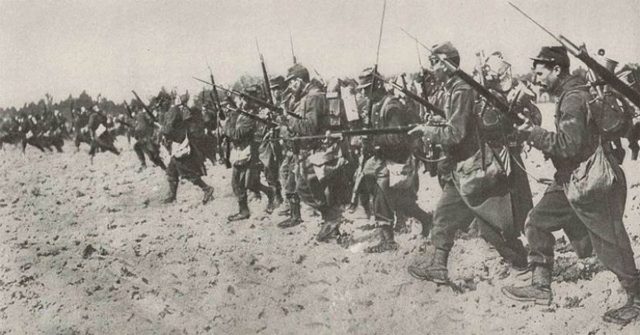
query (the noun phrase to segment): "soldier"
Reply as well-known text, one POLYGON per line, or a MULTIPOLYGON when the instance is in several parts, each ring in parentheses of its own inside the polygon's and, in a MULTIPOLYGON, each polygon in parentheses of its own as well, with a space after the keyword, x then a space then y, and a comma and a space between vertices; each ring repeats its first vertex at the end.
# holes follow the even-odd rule
MULTIPOLYGON (((404 134, 372 135, 373 156, 366 161, 363 169, 364 183, 374 196, 374 213, 376 220, 384 223, 381 227, 382 239, 379 245, 368 248, 366 252, 381 252, 397 249, 397 244, 394 240, 393 225, 395 218, 402 221, 404 216, 414 217, 420 221, 428 233, 430 229, 431 217, 417 205, 418 178, 416 161, 413 154, 417 147, 417 138, 404 134)), ((418 113, 409 109, 395 96, 391 90, 387 91, 373 76, 380 76, 369 67, 363 71, 359 78, 360 82, 358 87, 368 99, 374 103, 371 119, 371 128, 378 128, 399 127, 419 123, 420 119, 418 113), (375 80, 376 87, 371 87, 375 80)))
MULTIPOLYGON (((228 117, 225 125, 227 128, 227 135, 233 144, 233 151, 231 154, 231 162, 233 166, 232 175, 232 185, 234 193, 237 198, 239 208, 239 212, 228 217, 228 222, 237 221, 246 219, 250 217, 250 211, 248 207, 248 198, 247 189, 256 192, 262 192, 266 194, 268 198, 268 203, 266 211, 270 213, 273 210, 275 194, 273 190, 261 183, 260 178, 260 172, 258 152, 258 142, 256 138, 258 131, 258 126, 255 120, 239 112, 233 112, 228 117)), ((245 112, 253 114, 257 116, 258 108, 249 101, 242 98, 240 106, 245 112)), ((246 89, 244 93, 257 97, 259 86, 253 86, 246 89)))
MULTIPOLYGON (((316 238, 321 243, 339 235, 339 228, 342 218, 341 212, 337 206, 326 200, 325 189, 333 187, 337 177, 342 169, 346 166, 346 160, 342 157, 339 143, 325 142, 321 140, 306 140, 294 143, 295 183, 288 182, 286 191, 291 210, 291 219, 277 224, 282 228, 287 228, 300 224, 300 200, 319 211, 323 220, 322 227, 316 238), (290 187, 295 185, 295 191, 290 187)), ((329 128, 328 107, 321 83, 310 79, 308 70, 302 64, 296 64, 289 69, 286 80, 293 97, 293 112, 302 118, 288 118, 288 129, 297 135, 303 136, 323 134, 329 128)))
POLYGON ((80 112, 76 114, 73 121, 74 139, 74 144, 76 148, 76 152, 80 151, 79 150, 80 143, 86 143, 91 146, 91 141, 88 128, 86 128, 89 120, 89 114, 87 110, 84 106, 81 106, 80 112))
POLYGON ((169 185, 169 192, 167 196, 164 200, 164 203, 173 203, 176 199, 178 184, 180 178, 186 179, 203 190, 203 196, 202 203, 205 204, 213 199, 214 189, 203 181, 201 177, 207 173, 204 164, 204 155, 202 152, 202 142, 204 138, 204 132, 202 116, 198 109, 191 109, 186 105, 189 99, 188 93, 180 97, 176 97, 176 101, 164 115, 163 121, 162 132, 163 136, 170 142, 176 142, 177 148, 173 148, 170 162, 165 171, 169 185))
POLYGON ((201 108, 201 112, 203 116, 204 125, 205 129, 205 136, 206 140, 204 141, 205 147, 203 148, 205 156, 211 163, 214 167, 217 163, 216 156, 217 146, 218 148, 216 132, 218 125, 217 115, 216 111, 210 109, 207 105, 203 104, 201 108))
POLYGON ((64 144, 64 140, 63 139, 66 133, 66 129, 65 120, 61 115, 60 110, 54 110, 53 114, 44 120, 47 131, 45 132, 46 138, 47 143, 51 143, 56 149, 59 153, 63 152, 62 148, 64 144))
POLYGON ((457 231, 467 229, 474 219, 478 220, 504 236, 509 235, 509 242, 494 246, 507 261, 517 267, 526 266, 526 251, 513 231, 514 223, 511 195, 509 191, 509 179, 505 170, 506 162, 510 159, 508 150, 503 143, 482 138, 479 128, 484 132, 484 120, 474 115, 475 95, 473 89, 451 70, 443 64, 443 58, 458 68, 460 61, 459 53, 449 41, 436 46, 430 59, 434 74, 445 85, 441 108, 446 112, 446 122, 444 127, 432 126, 428 124, 418 126, 409 133, 421 132, 429 143, 440 144, 448 157, 438 165, 439 177, 443 186, 443 193, 436 207, 431 238, 436 249, 431 261, 409 266, 408 271, 414 277, 439 283, 449 283, 447 261, 457 231), (479 175, 477 171, 483 171, 484 175, 479 175))
MULTIPOLYGON (((45 152, 44 147, 38 137, 40 134, 40 128, 37 119, 32 115, 26 116, 28 117, 22 116, 19 119, 19 123, 20 125, 19 130, 22 134, 22 152, 24 155, 26 148, 27 144, 31 145, 39 149, 41 152, 45 152)), ((51 150, 50 148, 47 149, 51 150)))
MULTIPOLYGON (((279 141, 270 140, 279 136, 279 129, 275 127, 264 128, 262 137, 262 141, 259 147, 259 158, 263 168, 264 175, 268 185, 275 194, 273 205, 267 209, 267 213, 272 213, 274 209, 279 207, 283 203, 281 182, 280 184, 279 168, 283 160, 283 152, 282 147, 279 141)), ((278 106, 282 103, 283 92, 285 83, 283 76, 278 76, 270 80, 272 96, 274 100, 274 105, 278 106)), ((269 118, 273 118, 271 112, 269 118)))
POLYGON ((140 171, 146 168, 145 153, 152 162, 163 170, 166 170, 166 167, 160 156, 159 129, 148 114, 143 111, 139 111, 133 114, 134 120, 133 134, 136 141, 133 147, 136 154, 141 163, 140 171))
POLYGON ((98 105, 93 105, 92 112, 89 116, 87 127, 89 129, 91 141, 91 147, 89 153, 92 162, 95 155, 98 149, 105 151, 109 151, 119 156, 120 153, 113 143, 115 139, 109 130, 112 126, 112 122, 109 122, 110 118, 103 114, 98 105))
MULTIPOLYGON (((607 311, 603 317, 604 321, 622 324, 626 324, 640 317, 640 280, 629 238, 623 223, 623 217, 627 191, 624 173, 615 161, 610 143, 604 139, 589 110, 588 102, 592 99, 584 80, 569 73, 570 62, 565 47, 542 47, 537 57, 533 58, 533 70, 540 88, 560 98, 555 113, 556 132, 551 132, 527 122, 518 128, 519 133, 551 159, 557 171, 554 176, 554 183, 548 187, 542 198, 529 214, 526 226, 526 236, 529 243, 529 262, 533 269, 531 285, 522 287, 504 287, 503 292, 507 297, 521 301, 531 301, 548 305, 552 299, 551 287, 555 238, 552 232, 563 228, 580 258, 590 254, 592 245, 599 260, 615 274, 628 296, 627 303, 620 308, 607 311), (573 173, 588 173, 583 170, 586 162, 599 153, 610 172, 615 175, 614 180, 601 190, 578 197, 575 192, 569 193, 573 173)), ((589 172, 589 178, 602 181, 605 167, 592 167, 589 172)))

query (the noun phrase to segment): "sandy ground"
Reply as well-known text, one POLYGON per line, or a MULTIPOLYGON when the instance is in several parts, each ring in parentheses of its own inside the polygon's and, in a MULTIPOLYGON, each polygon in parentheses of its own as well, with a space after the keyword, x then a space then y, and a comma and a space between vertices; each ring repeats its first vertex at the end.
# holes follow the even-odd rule
MULTIPOLYGON (((314 238, 320 219, 303 209, 304 224, 285 231, 274 226, 282 217, 262 214, 267 199, 251 201, 252 219, 229 225, 225 218, 237 209, 230 187, 230 169, 210 166, 205 180, 216 187, 215 200, 206 206, 200 205, 201 191, 191 184, 180 184, 177 203, 165 206, 159 203, 168 188, 162 170, 153 167, 136 173, 139 164, 131 147, 121 138, 116 145, 123 148, 123 155, 99 154, 91 166, 85 146, 76 154, 68 143, 64 154, 43 153, 28 147, 26 155, 8 146, 0 154, 0 334, 357 334, 640 334, 640 321, 623 328, 600 321, 606 309, 620 305, 626 297, 612 274, 599 268, 594 258, 578 262, 572 252, 559 252, 552 306, 539 306, 515 303, 502 296, 501 286, 528 282, 529 275, 515 274, 481 238, 458 239, 450 260, 450 277, 465 290, 461 293, 410 277, 405 268, 413 262, 429 255, 431 248, 417 224, 410 225, 411 232, 397 236, 400 247, 397 251, 374 255, 358 252, 357 248, 345 249, 335 244, 318 244, 314 238)), ((640 255, 639 162, 625 161, 629 189, 626 222, 636 254, 640 255)), ((432 211, 440 192, 436 181, 422 174, 420 198, 421 207, 432 211)), ((534 151, 525 159, 532 175, 551 178, 554 169, 534 151)), ((350 216, 354 227, 368 223, 361 211, 350 216)), ((536 202, 545 186, 532 182, 536 202)))

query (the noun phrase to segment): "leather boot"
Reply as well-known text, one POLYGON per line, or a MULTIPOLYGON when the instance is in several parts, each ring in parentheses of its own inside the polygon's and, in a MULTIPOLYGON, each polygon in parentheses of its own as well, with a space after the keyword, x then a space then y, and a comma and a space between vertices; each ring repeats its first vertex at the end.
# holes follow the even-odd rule
POLYGON ((247 219, 250 217, 250 212, 248 206, 246 197, 238 201, 239 207, 239 212, 228 217, 228 222, 238 221, 242 220, 247 219))
POLYGON ((341 218, 340 213, 334 208, 329 206, 320 209, 321 214, 323 221, 321 228, 316 237, 317 242, 328 242, 330 239, 339 237, 339 229, 341 218))
POLYGON ((284 202, 284 200, 282 196, 282 192, 280 187, 276 187, 275 192, 275 205, 274 209, 280 207, 284 202))
POLYGON ((201 188, 204 194, 203 195, 202 203, 203 205, 208 203, 209 201, 213 200, 214 188, 208 185, 200 178, 199 178, 194 181, 195 185, 201 188))
POLYGON ((176 180, 169 180, 169 190, 167 195, 162 202, 166 204, 174 202, 176 199, 178 185, 178 181, 176 180))
POLYGON ((289 197, 290 217, 283 221, 277 224, 279 228, 288 228, 293 227, 299 225, 302 221, 300 211, 300 201, 297 196, 294 195, 289 197))
POLYGON ((444 284, 449 283, 447 265, 448 261, 449 251, 442 249, 436 249, 432 259, 431 264, 417 265, 412 265, 408 267, 408 272, 414 277, 418 279, 431 281, 438 284, 444 284))
POLYGON ((625 289, 627 293, 627 301, 625 305, 619 308, 613 309, 606 312, 603 316, 603 321, 618 324, 623 326, 631 322, 640 318, 640 281, 637 281, 635 285, 631 288, 625 289))
POLYGON ((272 214, 276 207, 275 202, 275 192, 271 187, 267 187, 267 191, 268 203, 266 207, 265 212, 268 214, 272 214))
POLYGON ((390 251, 397 250, 399 245, 395 242, 394 237, 394 229, 390 225, 386 224, 380 227, 380 232, 379 232, 381 239, 380 243, 376 245, 368 247, 363 251, 366 253, 381 253, 386 251, 390 251))
POLYGON ((536 265, 533 271, 531 285, 520 287, 511 286, 503 287, 502 291, 505 296, 514 300, 528 302, 534 302, 541 305, 550 305, 552 298, 552 293, 550 287, 552 276, 552 271, 550 267, 540 265, 536 265))

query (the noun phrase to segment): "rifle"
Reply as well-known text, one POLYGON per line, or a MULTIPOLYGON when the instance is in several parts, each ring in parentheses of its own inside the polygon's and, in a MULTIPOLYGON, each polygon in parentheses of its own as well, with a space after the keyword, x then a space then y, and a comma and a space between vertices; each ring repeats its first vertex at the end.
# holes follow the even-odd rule
MULTIPOLYGON (((266 108, 275 112, 279 114, 283 114, 283 109, 272 104, 250 95, 240 92, 233 90, 227 89, 221 86, 216 85, 203 80, 193 76, 194 79, 207 84, 211 85, 215 88, 219 88, 226 92, 236 95, 251 101, 257 105, 261 107, 266 108)), ((299 119, 303 119, 299 115, 289 111, 286 111, 287 114, 293 117, 299 119)))
POLYGON ((289 32, 290 36, 290 45, 292 57, 293 63, 294 65, 297 64, 297 60, 295 55, 294 50, 292 36, 291 32, 289 32))
POLYGON ((154 123, 156 123, 158 122, 156 118, 148 107, 142 100, 134 90, 132 90, 132 92, 136 99, 142 104, 143 108, 148 115, 154 123))
POLYGON ((124 102, 125 109, 128 115, 132 120, 133 118, 133 114, 130 107, 126 101, 122 101, 124 102))
POLYGON ((383 78, 376 74, 374 76, 390 84, 395 88, 399 90, 407 96, 421 104, 434 113, 446 119, 445 113, 443 110, 432 104, 427 100, 421 97, 415 93, 409 90, 405 87, 403 87, 392 81, 385 81, 383 78))
POLYGON ((579 59, 591 70, 615 90, 624 96, 637 106, 640 107, 640 93, 630 87, 623 82, 613 73, 599 63, 588 54, 584 43, 580 46, 578 46, 562 35, 557 36, 540 24, 519 8, 509 1, 509 3, 512 7, 544 31, 561 44, 575 57, 579 59))
POLYGON ((222 111, 222 109, 220 99, 217 90, 215 86, 215 82, 213 74, 211 68, 207 62, 207 66, 209 70, 210 74, 210 78, 211 82, 213 85, 212 91, 210 93, 210 97, 215 105, 218 112, 218 118, 221 120, 225 120, 226 117, 222 111))
POLYGON ((282 124, 262 118, 258 116, 245 111, 240 108, 235 108, 225 107, 229 110, 232 111, 237 112, 251 119, 259 122, 269 127, 276 127, 283 126, 282 124))
POLYGON ((525 122, 516 114, 512 113, 508 105, 490 92, 489 90, 479 83, 468 74, 466 72, 452 64, 449 60, 438 54, 434 54, 433 50, 421 42, 415 37, 402 28, 400 28, 404 33, 418 43, 433 55, 434 55, 454 74, 470 86, 489 103, 499 110, 507 119, 514 124, 519 125, 523 124, 525 122))
POLYGON ((264 82, 264 88, 266 93, 267 99, 270 104, 273 104, 273 98, 271 92, 270 86, 270 82, 266 68, 264 61, 264 57, 260 51, 258 41, 256 37, 256 44, 257 52, 258 52, 261 64, 262 71, 264 82))
MULTIPOLYGON (((377 49, 376 54, 376 61, 372 71, 373 76, 371 86, 371 97, 373 97, 373 93, 377 83, 377 76, 374 74, 377 74, 379 59, 379 55, 383 30, 385 14, 386 10, 386 0, 383 0, 383 9, 381 19, 379 34, 377 49)), ((367 115, 368 117, 368 122, 371 126, 371 120, 373 111, 373 107, 374 103, 372 98, 369 99, 367 115)))
POLYGON ((275 138, 269 139, 270 141, 275 140, 281 140, 298 141, 319 139, 332 138, 342 138, 348 136, 360 136, 375 135, 398 134, 405 134, 417 126, 417 124, 403 126, 383 128, 367 128, 348 130, 341 131, 335 132, 328 132, 324 134, 305 136, 300 136, 284 138, 275 138))

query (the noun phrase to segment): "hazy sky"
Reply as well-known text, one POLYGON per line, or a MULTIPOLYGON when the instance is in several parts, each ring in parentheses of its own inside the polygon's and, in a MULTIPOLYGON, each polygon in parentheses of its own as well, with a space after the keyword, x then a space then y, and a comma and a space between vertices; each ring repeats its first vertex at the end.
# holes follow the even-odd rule
MULTIPOLYGON (((146 96, 156 93, 160 87, 197 90, 203 86, 191 76, 207 77, 206 61, 211 64, 218 83, 231 83, 242 73, 261 74, 255 42, 257 37, 270 74, 283 74, 292 63, 288 38, 291 29, 298 62, 315 69, 326 79, 335 76, 356 75, 361 69, 374 63, 383 0, 337 1, 242 1, 238 0, 200 1, 136 1, 114 0, 88 1, 26 1, 0 0, 0 106, 5 107, 39 99, 48 91, 56 101, 79 93, 84 89, 94 96, 98 93, 115 100, 131 99, 131 88, 146 96)), ((482 49, 488 52, 501 49, 517 74, 528 71, 531 64, 527 57, 534 56, 542 45, 552 45, 555 41, 515 11, 503 0, 472 1, 450 0, 388 1, 379 64, 380 71, 384 74, 418 70, 416 45, 398 29, 402 26, 429 45, 450 39, 461 51, 463 69, 473 67, 475 52, 482 49)), ((513 0, 516 4, 549 28, 579 43, 585 42, 590 49, 605 48, 609 57, 625 62, 640 62, 640 0, 601 0, 535 1, 513 0)), ((427 52, 420 50, 425 65, 427 52)))

